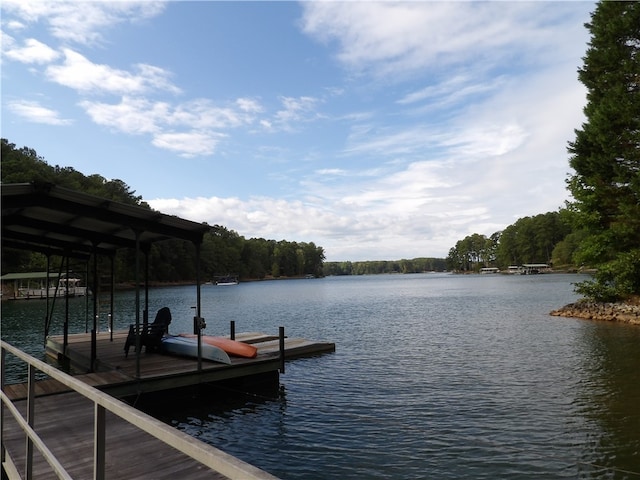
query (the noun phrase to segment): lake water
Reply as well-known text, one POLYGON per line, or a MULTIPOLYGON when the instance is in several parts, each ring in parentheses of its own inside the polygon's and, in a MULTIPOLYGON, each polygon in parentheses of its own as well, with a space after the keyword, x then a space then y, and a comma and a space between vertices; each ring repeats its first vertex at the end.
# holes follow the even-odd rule
MULTIPOLYGON (((576 299, 572 284, 585 278, 562 274, 530 276, 420 274, 352 277, 246 283, 231 287, 202 286, 202 310, 209 334, 228 334, 230 320, 236 320, 236 331, 260 331, 276 334, 279 326, 285 326, 287 335, 336 342, 336 353, 288 362, 280 381, 280 395, 270 396, 238 392, 198 400, 162 415, 163 420, 223 450, 284 479, 458 479, 640 478, 640 327, 548 316, 550 311, 576 299)), ((42 357, 42 325, 29 324, 28 318, 43 318, 43 301, 4 303, 2 309, 2 338, 42 357)), ((195 301, 194 286, 152 289, 150 311, 169 305, 174 315, 171 332, 190 331, 195 301)), ((134 319, 132 291, 116 296, 116 328, 124 328, 134 319)), ((72 331, 85 331, 84 300, 73 300, 72 331)), ((55 324, 51 333, 61 333, 61 325, 55 324)))

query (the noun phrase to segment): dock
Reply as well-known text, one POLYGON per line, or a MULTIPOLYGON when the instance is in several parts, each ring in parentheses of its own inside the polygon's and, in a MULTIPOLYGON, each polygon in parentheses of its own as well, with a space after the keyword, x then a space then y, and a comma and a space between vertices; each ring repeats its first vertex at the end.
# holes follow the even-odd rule
MULTIPOLYGON (((254 359, 231 357, 231 365, 206 361, 202 361, 202 369, 197 371, 197 359, 142 352, 140 356, 140 376, 136 379, 136 356, 134 351, 125 357, 123 347, 127 334, 125 330, 113 332, 113 341, 109 332, 105 332, 97 334, 97 364, 94 372, 75 375, 78 379, 111 395, 120 398, 126 396, 230 379, 257 376, 270 373, 277 373, 282 367, 279 336, 256 332, 239 333, 234 336, 237 341, 253 344, 259 351, 254 359)), ((91 349, 91 334, 76 334, 68 336, 67 356, 70 360, 72 369, 78 372, 86 372, 90 370, 91 349)), ((284 354, 287 361, 302 357, 315 355, 336 351, 333 343, 286 337, 284 341, 284 354)), ((53 358, 61 357, 63 352, 63 336, 52 336, 47 339, 46 348, 47 355, 53 358)), ((50 391, 55 386, 42 386, 50 391)), ((16 399, 20 397, 17 392, 12 394, 16 399)))
MULTIPOLYGON (((194 333, 200 333, 205 326, 201 314, 201 272, 199 251, 211 226, 154 211, 144 206, 127 204, 43 182, 1 184, 2 206, 2 245, 46 254, 48 272, 50 256, 60 256, 70 273, 69 259, 86 262, 90 290, 94 293, 92 334, 73 334, 65 338, 49 336, 50 316, 45 320, 46 353, 58 361, 57 367, 33 357, 0 339, 1 361, 0 456, 3 478, 93 478, 97 480, 136 478, 217 478, 266 480, 274 477, 155 419, 121 400, 128 396, 213 383, 234 379, 251 383, 263 378, 278 379, 287 360, 334 351, 334 344, 285 337, 280 331, 277 336, 254 333, 236 335, 234 339, 254 343, 259 349, 254 359, 234 358, 230 365, 144 352, 124 357, 125 332, 98 332, 99 309, 96 295, 100 292, 99 258, 113 260, 120 249, 134 250, 135 259, 136 319, 145 318, 138 299, 144 296, 143 305, 149 305, 149 270, 140 268, 153 244, 175 239, 190 243, 195 250, 193 277, 184 279, 195 283, 194 333), (12 355, 27 364, 28 383, 22 385, 5 385, 5 355, 12 355)), ((116 281, 112 262, 108 284, 113 298, 116 281)))
MULTIPOLYGON (((255 359, 232 357, 231 365, 202 361, 201 369, 197 370, 197 359, 141 352, 139 362, 140 375, 136 378, 136 353, 130 352, 126 358, 123 347, 128 331, 97 334, 97 366, 89 372, 91 353, 91 334, 68 335, 67 359, 74 373, 69 381, 47 378, 33 382, 32 387, 37 418, 34 429, 72 478, 94 478, 95 465, 96 405, 73 387, 75 382, 101 391, 96 395, 118 398, 234 379, 250 382, 262 378, 277 381, 282 364, 280 336, 254 332, 236 334, 235 339, 253 344, 259 350, 255 359)), ((105 478, 187 478, 191 479, 258 478, 275 478, 196 439, 177 431, 169 435, 183 436, 177 441, 162 440, 173 427, 164 424, 147 429, 109 411, 105 411, 104 443, 107 447, 103 455, 105 478), (181 442, 196 445, 188 448, 204 450, 204 457, 215 466, 218 457, 223 468, 218 469, 205 465, 174 447, 181 442), (149 435, 158 427, 161 435, 149 435), (233 473, 225 476, 225 469, 233 473)), ((3 443, 11 463, 3 463, 11 478, 25 478, 26 467, 18 461, 25 458, 27 448, 24 433, 18 423, 4 416, 3 443)), ((335 344, 298 338, 284 338, 284 357, 286 361, 335 351, 335 344)), ((27 419, 29 384, 4 385, 3 393, 27 419)), ((32 478, 58 478, 47 463, 45 456, 36 453, 33 457, 32 478)), ((63 349, 63 336, 52 336, 47 339, 46 350, 48 357, 59 358, 63 349)), ((147 415, 125 405, 136 413, 134 417, 147 415)))

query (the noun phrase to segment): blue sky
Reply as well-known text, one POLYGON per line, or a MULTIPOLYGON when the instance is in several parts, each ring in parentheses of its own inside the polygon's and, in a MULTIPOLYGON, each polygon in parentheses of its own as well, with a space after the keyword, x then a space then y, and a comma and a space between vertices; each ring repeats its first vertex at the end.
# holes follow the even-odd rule
POLYGON ((473 233, 489 235, 524 217, 559 209, 568 197, 565 181, 569 172, 566 146, 584 120, 585 89, 576 78, 590 37, 584 26, 595 6, 594 2, 233 2, 85 2, 2 0, 2 137, 17 145, 33 148, 51 165, 70 166, 83 173, 122 180, 159 211, 236 230, 241 236, 316 243, 324 248, 328 261, 444 257, 457 241, 473 233))

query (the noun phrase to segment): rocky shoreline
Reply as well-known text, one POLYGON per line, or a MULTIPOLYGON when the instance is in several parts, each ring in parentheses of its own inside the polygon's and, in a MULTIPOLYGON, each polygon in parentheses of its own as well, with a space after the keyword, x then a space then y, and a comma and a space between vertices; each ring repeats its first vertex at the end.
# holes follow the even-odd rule
POLYGON ((554 316, 571 317, 592 320, 621 322, 636 325, 640 325, 640 305, 625 303, 602 303, 583 300, 567 305, 551 312, 550 315, 554 316))

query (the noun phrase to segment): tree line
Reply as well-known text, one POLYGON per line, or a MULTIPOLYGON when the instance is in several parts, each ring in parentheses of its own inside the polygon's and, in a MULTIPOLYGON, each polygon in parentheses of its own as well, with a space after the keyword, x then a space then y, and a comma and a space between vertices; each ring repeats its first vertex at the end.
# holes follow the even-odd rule
POLYGON ((437 271, 444 271, 446 267, 445 259, 433 258, 415 258, 413 259, 405 259, 393 261, 361 261, 325 262, 323 270, 325 276, 334 275, 366 275, 373 274, 406 273, 417 273, 437 271))
MULTIPOLYGON (((260 238, 245 238, 234 231, 214 224, 204 236, 200 254, 200 273, 203 280, 212 280, 217 276, 236 275, 242 279, 254 279, 322 275, 325 256, 323 248, 311 242, 279 241, 260 238)), ((31 148, 26 147, 18 148, 6 139, 1 139, 1 183, 48 182, 118 202, 150 209, 149 205, 122 180, 108 180, 98 174, 86 175, 70 167, 51 166, 31 148)), ((177 239, 152 244, 149 256, 149 278, 151 282, 190 282, 195 280, 195 247, 189 242, 177 239)), ((12 249, 2 247, 2 273, 16 272, 45 271, 47 267, 47 258, 41 253, 12 249)), ((114 260, 115 277, 118 283, 131 282, 135 277, 135 252, 125 249, 118 251, 114 260)), ((73 272, 82 272, 86 270, 82 264, 73 261, 73 272)), ((57 257, 50 259, 50 266, 60 265, 61 259, 57 257)), ((109 268, 105 259, 99 259, 109 268)))
POLYGON ((470 235, 459 241, 450 250, 446 260, 447 268, 456 271, 478 271, 484 267, 494 267, 505 269, 511 265, 521 265, 527 263, 543 263, 560 266, 572 266, 572 257, 577 245, 564 241, 572 233, 571 220, 572 214, 566 210, 562 210, 519 219, 513 224, 487 237, 477 233, 470 235))
POLYGON ((584 108, 586 120, 575 132, 575 140, 568 143, 569 163, 574 172, 567 182, 572 198, 561 211, 524 218, 488 238, 477 233, 457 242, 447 257, 448 267, 462 270, 478 269, 480 265, 504 267, 509 264, 532 263, 552 263, 596 267, 594 278, 577 284, 576 292, 598 301, 628 300, 640 297, 640 2, 617 2, 599 1, 586 26, 591 35, 583 65, 578 71, 578 78, 587 88, 587 102, 584 108))

